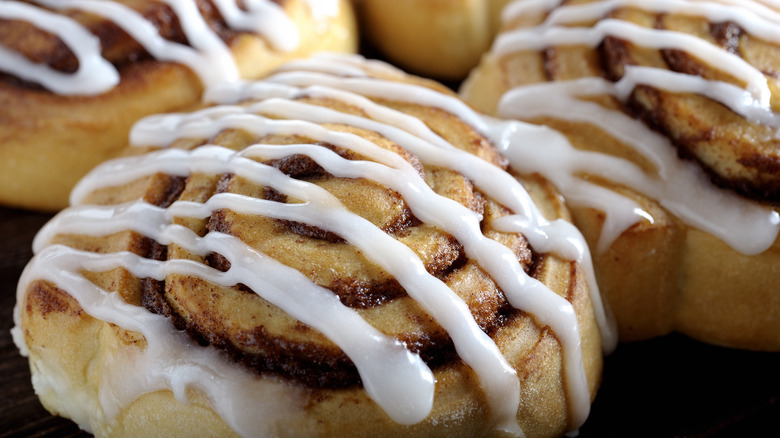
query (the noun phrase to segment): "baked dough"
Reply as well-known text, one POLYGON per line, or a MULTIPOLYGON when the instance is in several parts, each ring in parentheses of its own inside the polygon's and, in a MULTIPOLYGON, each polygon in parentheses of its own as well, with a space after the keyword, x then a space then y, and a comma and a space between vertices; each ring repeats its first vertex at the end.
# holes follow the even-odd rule
MULTIPOLYGON (((780 145, 776 136, 780 121, 774 72, 780 64, 780 37, 768 31, 780 12, 757 2, 724 3, 716 2, 567 2, 549 8, 521 0, 508 6, 505 27, 490 52, 460 90, 463 97, 484 112, 547 126, 549 135, 560 137, 560 146, 535 168, 554 182, 572 206, 574 219, 593 249, 599 284, 616 317, 622 341, 640 340, 678 331, 707 342, 748 349, 780 351, 780 307, 778 301, 780 242, 777 236, 780 199, 780 145)), ((520 161, 525 152, 515 152, 520 161)), ((538 149, 526 152, 539 156, 538 149)))
MULTIPOLYGON (((50 211, 66 207, 68 193, 78 179, 97 164, 117 154, 127 142, 128 130, 134 122, 146 115, 189 108, 199 103, 203 88, 220 81, 259 77, 287 60, 322 50, 354 53, 357 46, 356 28, 350 2, 345 0, 327 0, 317 3, 304 0, 259 1, 247 12, 234 11, 237 17, 227 20, 210 1, 171 2, 178 10, 162 2, 147 0, 121 0, 106 2, 50 2, 39 0, 25 3, 7 3, 0 10, 0 46, 3 56, 0 68, 0 205, 50 211), (46 6, 62 8, 49 13, 46 6)), ((235 0, 220 2, 226 11, 235 6, 235 0)))
POLYGON ((128 155, 99 165, 73 189, 72 206, 59 213, 35 238, 35 255, 20 281, 13 334, 18 347, 29 357, 36 391, 50 412, 68 417, 98 436, 139 436, 152 432, 166 436, 497 436, 558 436, 583 424, 600 381, 603 351, 614 346, 579 232, 570 224, 564 204, 548 182, 531 174, 519 180, 504 170, 505 160, 482 133, 489 124, 439 84, 408 76, 386 64, 354 56, 322 55, 291 63, 262 81, 227 85, 206 95, 213 104, 194 112, 154 116, 135 124, 128 155))
POLYGON ((447 81, 460 81, 478 64, 480 58, 488 49, 499 28, 501 10, 508 0, 360 0, 355 1, 360 19, 361 32, 375 49, 392 62, 410 72, 447 81))

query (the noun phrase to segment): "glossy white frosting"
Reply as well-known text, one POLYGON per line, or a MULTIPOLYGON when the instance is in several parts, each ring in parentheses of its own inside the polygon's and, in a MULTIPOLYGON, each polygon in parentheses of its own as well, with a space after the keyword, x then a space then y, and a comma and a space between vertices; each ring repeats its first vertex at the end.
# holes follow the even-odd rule
MULTIPOLYGON (((491 125, 454 97, 419 86, 378 79, 372 73, 401 75, 390 67, 353 56, 322 55, 296 64, 260 82, 224 84, 208 90, 205 97, 220 104, 194 113, 153 116, 139 122, 131 134, 133 144, 162 148, 148 154, 106 162, 84 178, 72 192, 71 207, 58 214, 35 238, 36 255, 19 283, 19 303, 28 283, 37 278, 51 279, 74 296, 89 314, 139 332, 172 355, 128 349, 128 367, 161 368, 181 362, 173 354, 208 354, 182 352, 172 326, 138 307, 124 314, 126 306, 109 293, 87 285, 78 270, 102 264, 105 269, 124 265, 137 276, 162 279, 169 272, 188 273, 226 286, 242 283, 299 320, 323 332, 355 362, 369 396, 397 422, 411 425, 429 416, 435 383, 429 368, 400 343, 376 332, 327 290, 313 284, 301 274, 252 249, 233 236, 212 232, 202 238, 171 222, 174 217, 204 218, 220 208, 306 223, 336 233, 396 278, 405 289, 449 334, 461 359, 474 369, 485 392, 495 428, 522 435, 515 418, 520 401, 518 377, 494 342, 480 330, 464 302, 441 281, 427 273, 421 261, 412 251, 369 222, 346 210, 337 199, 316 185, 291 178, 258 161, 304 153, 333 175, 373 180, 400 193, 417 219, 444 229, 462 244, 467 254, 495 279, 512 305, 531 314, 554 331, 563 346, 571 429, 579 428, 589 413, 590 395, 584 371, 578 323, 571 304, 525 273, 511 250, 481 234, 479 214, 432 191, 414 168, 400 157, 358 136, 329 129, 321 124, 346 124, 378 132, 417 156, 424 164, 448 167, 463 173, 482 191, 514 212, 496 224, 504 230, 525 233, 534 248, 580 262, 587 269, 607 351, 615 346, 615 334, 600 302, 585 242, 571 223, 545 220, 521 184, 508 173, 449 144, 418 119, 370 101, 370 97, 422 103, 451 112, 486 133, 491 125), (197 172, 237 174, 303 201, 299 204, 285 204, 230 194, 217 194, 204 204, 178 201, 165 210, 139 201, 117 206, 102 207, 83 204, 84 196, 97 188, 117 185, 159 172, 184 176, 197 172), (99 257, 48 243, 58 233, 104 235, 129 228, 165 244, 175 243, 197 254, 220 253, 232 263, 225 274, 191 261, 152 262, 127 253, 99 257), (253 145, 238 153, 212 144, 189 151, 164 148, 176 139, 193 135, 206 138, 233 126, 258 135, 293 133, 363 154, 371 160, 349 161, 319 145, 253 145), (293 100, 303 95, 341 100, 362 109, 364 118, 293 100), (245 99, 258 100, 244 107, 236 104, 245 99), (297 287, 285 287, 292 280, 297 287)), ((229 410, 223 403, 250 404, 266 396, 256 393, 239 402, 210 375, 231 367, 214 360, 183 373, 156 373, 157 379, 147 379, 121 391, 128 396, 103 400, 106 420, 134 396, 166 387, 187 401, 182 388, 195 387, 207 393, 221 415, 229 410)), ((266 420, 257 416, 225 419, 243 435, 253 435, 266 420)), ((17 307, 15 339, 22 350, 26 347, 18 329, 20 315, 17 307)), ((110 394, 117 390, 107 381, 100 389, 110 394)))
MULTIPOLYGON (((226 81, 239 80, 238 69, 229 48, 205 22, 194 0, 160 0, 170 6, 179 20, 189 45, 172 42, 163 38, 151 22, 130 7, 112 0, 35 0, 25 3, 9 0, 0 4, 0 17, 27 21, 59 37, 74 54, 79 62, 79 69, 73 74, 59 72, 44 64, 34 63, 18 53, 0 45, 0 70, 40 84, 55 93, 66 95, 95 95, 111 90, 119 81, 119 75, 115 67, 102 57, 100 41, 81 24, 61 12, 67 10, 78 10, 101 16, 112 21, 131 36, 156 59, 180 63, 194 71, 205 85, 209 86, 226 81)), ((300 44, 297 26, 279 5, 270 0, 247 0, 242 2, 245 8, 240 8, 236 0, 215 0, 214 4, 229 26, 235 29, 255 32, 265 38, 274 49, 282 51, 292 51, 300 44)), ((338 0, 312 0, 307 3, 317 23, 338 12, 338 0)))
POLYGON ((57 34, 79 59, 79 67, 76 73, 70 74, 58 72, 44 65, 34 63, 18 53, 0 45, 0 69, 28 80, 36 81, 57 93, 72 94, 88 94, 113 87, 119 80, 119 75, 115 68, 100 55, 100 41, 82 26, 71 19, 26 3, 5 0, 0 8, 0 18, 22 20, 35 23, 41 29, 57 34))
MULTIPOLYGON (((591 175, 628 187, 659 202, 687 224, 716 236, 743 254, 759 254, 773 245, 780 227, 780 215, 774 210, 747 200, 731 191, 716 187, 698 166, 679 159, 669 140, 621 111, 609 109, 582 98, 598 95, 610 95, 624 102, 636 86, 642 84, 674 92, 698 93, 719 102, 748 119, 775 128, 780 128, 780 118, 769 106, 771 92, 765 75, 741 58, 705 40, 675 31, 645 28, 614 18, 603 18, 610 10, 625 6, 661 13, 667 12, 707 18, 712 22, 733 21, 748 32, 770 42, 780 43, 780 13, 758 2, 750 1, 611 0, 582 4, 562 5, 556 0, 520 0, 509 5, 504 12, 504 21, 510 22, 523 14, 548 13, 542 23, 536 26, 506 31, 498 36, 489 56, 499 58, 520 50, 539 50, 558 45, 583 45, 595 47, 607 36, 617 37, 645 47, 683 50, 742 81, 745 87, 651 67, 626 66, 624 77, 614 83, 597 76, 519 86, 503 94, 496 111, 500 117, 524 119, 545 116, 592 124, 629 146, 656 168, 648 173, 627 160, 600 153, 577 150, 558 131, 516 122, 501 134, 505 136, 537 136, 544 147, 534 147, 532 142, 515 142, 502 148, 514 167, 525 172, 537 171, 555 183, 572 205, 593 207, 606 213, 606 219, 596 250, 603 251, 626 229, 640 220, 654 221, 652 216, 635 202, 584 177, 591 175), (594 26, 582 27, 576 23, 597 21, 594 26)), ((473 92, 468 81, 461 91, 467 100, 473 92)))

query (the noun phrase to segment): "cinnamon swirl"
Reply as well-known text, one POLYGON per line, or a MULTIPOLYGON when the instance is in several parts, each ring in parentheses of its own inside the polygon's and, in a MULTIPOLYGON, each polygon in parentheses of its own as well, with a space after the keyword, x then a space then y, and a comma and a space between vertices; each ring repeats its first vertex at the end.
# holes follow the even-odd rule
POLYGON ((209 90, 207 106, 197 111, 148 117, 133 127, 129 155, 99 165, 75 186, 70 202, 35 238, 35 256, 20 279, 13 335, 20 350, 30 358, 37 393, 50 411, 70 418, 98 436, 138 436, 149 430, 166 435, 318 436, 472 436, 505 433, 515 436, 558 436, 583 424, 600 380, 603 352, 614 345, 609 321, 601 306, 587 249, 555 190, 543 178, 531 175, 517 179, 485 135, 490 125, 443 86, 404 74, 385 64, 355 56, 322 55, 290 63, 262 81, 232 84, 209 90))
POLYGON ((3 1, 0 7, 0 191, 0 205, 51 211, 67 206, 68 193, 79 178, 97 164, 117 154, 126 145, 128 130, 135 121, 148 114, 188 109, 199 103, 202 90, 218 82, 259 77, 287 60, 322 50, 355 52, 357 39, 351 5, 347 0, 262 0, 239 2, 232 0, 65 0, 34 0, 26 1, 3 1))
POLYGON ((777 304, 780 255, 779 220, 780 145, 776 70, 780 62, 780 11, 764 2, 615 0, 611 1, 517 1, 505 9, 505 28, 488 54, 460 91, 464 98, 486 112, 540 125, 543 135, 558 138, 556 148, 507 151, 516 162, 546 154, 550 160, 525 167, 549 177, 570 203, 575 221, 592 247, 600 285, 615 314, 622 340, 646 339, 676 330, 704 341, 747 349, 780 350, 780 308, 777 304))

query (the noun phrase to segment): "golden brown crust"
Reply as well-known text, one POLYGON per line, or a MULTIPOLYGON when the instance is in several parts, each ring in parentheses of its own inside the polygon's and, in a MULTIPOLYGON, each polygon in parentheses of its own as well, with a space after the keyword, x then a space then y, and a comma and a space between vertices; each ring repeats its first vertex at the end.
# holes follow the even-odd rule
POLYGON ((188 107, 199 101, 202 86, 192 72, 181 66, 150 61, 133 65, 124 70, 121 85, 96 98, 59 96, 44 91, 21 88, 0 81, 0 137, 8 139, 0 148, 1 183, 0 201, 6 205, 32 209, 54 210, 65 207, 71 187, 95 165, 117 155, 127 143, 127 136, 132 124, 142 117, 156 111, 171 111, 188 107))
MULTIPOLYGON (((190 109, 200 103, 203 85, 192 71, 179 64, 154 60, 131 38, 110 21, 81 12, 69 11, 69 15, 86 26, 100 38, 104 56, 118 68, 121 78, 119 85, 98 96, 67 96, 55 94, 6 74, 0 75, 0 139, 4 139, 0 152, 0 204, 30 209, 54 211, 66 207, 69 192, 78 179, 97 164, 117 155, 127 142, 128 133, 133 123, 146 115, 190 109)), ((257 35, 229 30, 209 2, 201 0, 198 4, 208 21, 228 43, 242 78, 256 78, 272 70, 285 61, 321 50, 355 52, 357 45, 355 24, 350 2, 339 2, 339 15, 316 22, 304 1, 287 1, 282 4, 298 29, 301 43, 295 51, 281 52, 257 35)), ((17 21, 5 21, 0 28, 0 44, 19 50, 34 61, 45 63, 64 71, 73 71, 76 60, 69 49, 50 33, 29 30, 31 25, 17 21)), ((163 36, 172 40, 186 42, 178 22, 172 19, 170 9, 162 3, 144 0, 126 0, 127 4, 149 18, 163 36)))

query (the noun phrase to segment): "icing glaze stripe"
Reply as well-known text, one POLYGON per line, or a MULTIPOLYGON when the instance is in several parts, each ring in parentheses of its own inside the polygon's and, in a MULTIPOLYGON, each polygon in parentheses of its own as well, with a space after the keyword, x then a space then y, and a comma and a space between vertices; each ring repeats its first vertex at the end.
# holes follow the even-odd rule
MULTIPOLYGON (((78 59, 79 69, 73 74, 59 72, 43 64, 33 63, 20 54, 0 46, 0 70, 37 83, 58 94, 65 95, 97 95, 110 90, 119 83, 119 74, 115 67, 102 57, 100 41, 76 20, 53 11, 79 10, 98 15, 115 23, 146 49, 156 59, 184 64, 194 71, 206 86, 212 86, 224 81, 239 80, 239 73, 229 48, 206 23, 194 0, 161 0, 173 9, 192 47, 163 39, 154 25, 133 9, 118 2, 106 0, 32 0, 38 5, 4 0, 0 13, 0 17, 27 21, 61 39, 78 59)), ((215 4, 229 25, 236 29, 252 31, 264 37, 273 48, 282 51, 291 51, 300 44, 297 27, 279 5, 269 0, 246 0, 246 10, 239 7, 235 0, 215 0, 215 4)), ((319 20, 321 15, 332 14, 338 6, 335 0, 324 2, 328 4, 312 7, 312 14, 319 20)))
MULTIPOLYGON (((300 43, 297 27, 276 2, 261 0, 244 0, 243 3, 247 10, 240 9, 235 0, 212 0, 222 16, 232 28, 250 31, 264 36, 275 47, 283 51, 293 51, 300 43)), ((329 3, 335 6, 336 1, 320 1, 320 3, 329 3)))
MULTIPOLYGON (((230 366, 216 350, 198 347, 184 332, 176 330, 168 319, 124 302, 118 295, 99 288, 78 273, 83 269, 108 270, 117 267, 131 268, 139 275, 160 277, 174 265, 149 260, 130 253, 97 254, 79 251, 59 245, 53 245, 45 248, 34 257, 26 268, 19 282, 18 299, 23 298, 26 286, 33 280, 44 280, 54 282, 71 293, 88 314, 143 334, 148 342, 144 350, 132 345, 118 351, 114 359, 103 363, 101 382, 98 395, 101 407, 81 414, 90 422, 111 424, 122 409, 143 394, 169 388, 180 402, 188 404, 187 388, 196 388, 204 393, 212 403, 212 407, 231 427, 243 436, 266 436, 273 433, 276 423, 295 418, 305 400, 303 393, 291 386, 274 380, 254 377, 240 367, 230 366), (250 416, 246 411, 247 402, 253 408, 250 416)), ((195 263, 179 260, 177 268, 202 270, 195 263)), ((14 339, 23 346, 23 338, 18 321, 14 331, 14 339)), ((77 412, 88 405, 71 407, 77 412)), ((17 308, 15 318, 19 318, 17 308)))
POLYGON ((79 60, 79 68, 74 74, 68 74, 56 71, 44 65, 33 63, 21 55, 0 45, 0 69, 25 79, 38 82, 58 93, 91 94, 98 90, 111 88, 119 82, 119 75, 115 68, 100 55, 100 41, 75 21, 60 15, 46 11, 28 4, 14 1, 4 1, 0 13, 0 17, 34 22, 40 28, 56 34, 68 45, 79 60))
MULTIPOLYGON (((176 244, 196 254, 206 255, 216 251, 231 261, 231 268, 226 274, 205 265, 185 260, 173 260, 157 262, 139 258, 126 266, 136 277, 163 280, 166 274, 176 273, 199 277, 226 287, 245 284, 292 316, 322 332, 342 349, 356 364, 368 393, 394 419, 403 424, 412 424, 421 421, 430 411, 433 398, 433 377, 430 370, 417 355, 411 354, 401 343, 382 334, 369 325, 352 310, 342 304, 332 292, 316 285, 300 273, 252 249, 235 237, 212 232, 201 238, 185 227, 170 224, 171 219, 176 216, 201 218, 209 216, 214 209, 229 208, 245 212, 248 204, 258 204, 260 208, 249 209, 255 213, 271 215, 276 207, 284 205, 269 201, 245 199, 236 195, 218 194, 206 205, 183 202, 176 202, 167 210, 140 201, 124 205, 103 207, 81 206, 64 211, 45 227, 36 239, 36 247, 44 249, 54 235, 64 233, 106 235, 124 230, 133 230, 164 244, 176 244), (400 387, 406 399, 387 398, 398 393, 400 387)), ((99 314, 93 315, 133 330, 141 331, 148 338, 156 335, 99 314)), ((111 266, 97 271, 109 270, 111 266)))
POLYGON ((510 32, 500 35, 494 43, 493 50, 497 56, 503 56, 509 53, 522 50, 539 50, 556 45, 585 45, 595 47, 603 41, 606 36, 612 36, 627 40, 638 45, 660 49, 675 49, 697 54, 698 58, 708 60, 725 72, 747 82, 747 89, 763 107, 768 108, 771 93, 763 74, 740 57, 697 37, 680 32, 645 28, 625 21, 613 19, 603 19, 591 28, 565 27, 553 27, 535 28, 510 32))
POLYGON ((101 16, 114 22, 146 49, 154 57, 161 60, 179 62, 191 68, 206 85, 226 81, 238 80, 238 71, 229 49, 208 26, 192 0, 162 0, 171 7, 178 18, 185 34, 192 47, 167 40, 161 36, 153 24, 132 8, 116 2, 97 0, 35 0, 47 6, 61 10, 75 9, 89 12, 101 16))
MULTIPOLYGON (((568 120, 586 122, 594 125, 631 146, 658 166, 657 175, 647 174, 629 161, 599 153, 575 150, 564 138, 552 139, 555 134, 547 134, 551 139, 544 144, 555 145, 523 152, 521 143, 515 143, 516 151, 505 151, 514 164, 522 162, 529 155, 534 155, 533 166, 557 185, 567 196, 568 201, 581 205, 587 205, 602 196, 590 189, 594 185, 584 182, 578 175, 585 173, 602 177, 651 196, 687 223, 714 235, 744 254, 759 254, 771 246, 780 228, 780 216, 773 209, 753 203, 731 191, 715 187, 700 168, 693 163, 680 160, 668 139, 652 131, 640 122, 618 111, 609 110, 597 104, 578 99, 572 95, 588 89, 588 85, 597 80, 607 87, 609 83, 597 78, 587 78, 581 81, 572 81, 564 85, 551 83, 514 89, 504 95, 499 105, 499 112, 508 117, 563 116, 568 120), (559 171, 562 165, 567 171, 559 171)), ((623 230, 635 222, 625 218, 620 226, 604 227, 610 230, 601 236, 598 250, 605 250, 623 230)), ((608 201, 601 204, 617 218, 622 208, 608 201)), ((524 131, 537 129, 530 126, 522 126, 524 131)))

